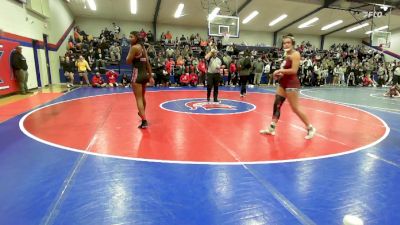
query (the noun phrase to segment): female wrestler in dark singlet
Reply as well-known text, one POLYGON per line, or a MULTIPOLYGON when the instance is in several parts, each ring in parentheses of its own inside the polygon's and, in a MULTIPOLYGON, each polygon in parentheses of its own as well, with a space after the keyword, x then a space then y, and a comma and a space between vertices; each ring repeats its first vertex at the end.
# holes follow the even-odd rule
POLYGON ((145 95, 146 87, 147 82, 154 83, 154 80, 152 76, 152 71, 147 52, 140 39, 139 32, 133 30, 130 34, 131 46, 130 50, 126 59, 127 64, 133 64, 132 83, 132 87, 135 97, 137 105, 138 110, 138 114, 141 118, 143 122, 137 127, 142 129, 147 128, 148 124, 145 113, 146 105, 145 95))
POLYGON ((300 53, 294 49, 295 41, 292 35, 288 35, 283 37, 283 48, 285 52, 286 57, 284 62, 282 63, 281 68, 273 73, 275 79, 279 79, 279 85, 276 92, 275 100, 273 108, 273 112, 272 121, 269 127, 264 130, 260 130, 260 133, 263 134, 275 135, 275 128, 280 116, 280 110, 286 98, 287 98, 292 109, 305 125, 307 130, 307 134, 304 139, 310 139, 316 134, 316 130, 310 123, 305 113, 301 109, 299 105, 299 93, 300 83, 297 76, 297 72, 299 67, 300 61, 300 53))

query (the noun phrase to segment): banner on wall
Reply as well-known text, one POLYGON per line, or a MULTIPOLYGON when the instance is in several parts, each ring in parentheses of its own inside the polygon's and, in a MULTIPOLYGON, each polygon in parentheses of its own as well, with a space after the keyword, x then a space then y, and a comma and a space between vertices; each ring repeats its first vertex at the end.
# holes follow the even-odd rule
POLYGON ((13 74, 13 71, 10 64, 10 57, 12 52, 19 44, 18 42, 14 42, 0 39, 0 96, 3 95, 18 91, 19 89, 16 79, 13 74))

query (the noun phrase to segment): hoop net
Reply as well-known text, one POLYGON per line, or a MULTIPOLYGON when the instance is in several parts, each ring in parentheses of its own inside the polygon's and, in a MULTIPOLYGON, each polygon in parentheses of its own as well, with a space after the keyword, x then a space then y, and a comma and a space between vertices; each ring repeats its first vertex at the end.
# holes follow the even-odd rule
POLYGON ((230 36, 230 34, 226 32, 223 32, 223 36, 222 43, 224 44, 228 44, 230 36))

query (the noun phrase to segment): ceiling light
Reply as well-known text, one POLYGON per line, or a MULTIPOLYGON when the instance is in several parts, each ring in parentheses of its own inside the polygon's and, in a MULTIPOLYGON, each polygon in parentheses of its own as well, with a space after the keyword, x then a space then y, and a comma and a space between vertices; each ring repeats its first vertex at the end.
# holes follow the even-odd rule
POLYGON ((210 13, 208 17, 208 21, 210 21, 214 20, 214 19, 217 15, 220 10, 220 8, 219 7, 215 7, 217 8, 213 8, 215 9, 210 13))
POLYGON ((131 14, 136 14, 137 12, 137 0, 131 0, 130 2, 130 6, 131 14))
POLYGON ((87 0, 87 2, 89 6, 90 9, 94 11, 96 10, 96 5, 94 0, 87 0))
POLYGON ((273 26, 284 19, 289 15, 286 14, 284 14, 280 16, 269 23, 269 26, 273 26))
POLYGON ((340 20, 336 21, 321 28, 321 30, 327 30, 344 22, 342 21, 344 20, 340 20))
POLYGON ((298 26, 298 28, 301 28, 299 29, 304 28, 305 28, 312 24, 313 23, 319 20, 320 19, 316 17, 298 26))
POLYGON ((354 27, 347 30, 345 31, 347 32, 351 32, 362 28, 369 25, 369 23, 365 23, 354 27))
POLYGON ((260 13, 258 11, 254 11, 241 22, 244 24, 245 24, 249 22, 251 20, 260 13))
POLYGON ((380 31, 388 28, 387 24, 386 26, 383 26, 374 30, 375 31, 380 31))
POLYGON ((379 28, 377 28, 372 31, 368 31, 364 34, 370 34, 374 31, 380 31, 388 28, 387 24, 386 26, 383 26, 379 28))
POLYGON ((184 7, 184 4, 182 3, 180 3, 177 8, 174 16, 176 18, 178 18, 182 16, 182 12, 184 7))

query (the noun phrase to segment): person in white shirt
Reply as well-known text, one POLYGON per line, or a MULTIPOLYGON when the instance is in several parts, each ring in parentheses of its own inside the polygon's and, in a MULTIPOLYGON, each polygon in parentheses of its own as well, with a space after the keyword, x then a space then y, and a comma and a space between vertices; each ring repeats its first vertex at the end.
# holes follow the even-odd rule
POLYGON ((343 85, 344 86, 346 85, 345 76, 345 75, 347 68, 345 65, 342 65, 339 70, 339 85, 343 85))
POLYGON ((221 76, 220 71, 221 67, 223 70, 221 59, 217 57, 218 50, 217 52, 217 50, 213 48, 205 57, 205 58, 208 62, 207 84, 207 101, 210 101, 211 91, 214 87, 213 97, 215 102, 219 102, 218 99, 218 87, 221 80, 221 76))
POLYGON ((339 79, 340 73, 340 66, 339 64, 334 68, 333 81, 333 85, 338 85, 340 81, 339 79))

